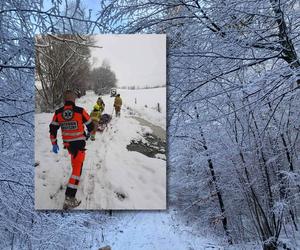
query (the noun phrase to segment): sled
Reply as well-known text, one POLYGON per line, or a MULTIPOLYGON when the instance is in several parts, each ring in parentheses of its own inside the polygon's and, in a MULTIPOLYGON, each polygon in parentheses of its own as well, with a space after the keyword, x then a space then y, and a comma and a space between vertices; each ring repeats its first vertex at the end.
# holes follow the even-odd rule
POLYGON ((108 127, 108 123, 111 121, 112 117, 111 115, 107 114, 103 114, 101 117, 100 122, 99 120, 99 124, 97 130, 97 131, 102 132, 108 127))

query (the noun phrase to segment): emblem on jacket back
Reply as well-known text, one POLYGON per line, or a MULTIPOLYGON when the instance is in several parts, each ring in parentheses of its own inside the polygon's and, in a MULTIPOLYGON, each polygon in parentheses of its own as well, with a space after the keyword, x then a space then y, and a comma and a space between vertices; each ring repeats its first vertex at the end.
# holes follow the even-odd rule
POLYGON ((71 120, 73 117, 73 113, 74 115, 73 110, 66 109, 68 110, 64 110, 62 114, 62 117, 66 120, 71 120))

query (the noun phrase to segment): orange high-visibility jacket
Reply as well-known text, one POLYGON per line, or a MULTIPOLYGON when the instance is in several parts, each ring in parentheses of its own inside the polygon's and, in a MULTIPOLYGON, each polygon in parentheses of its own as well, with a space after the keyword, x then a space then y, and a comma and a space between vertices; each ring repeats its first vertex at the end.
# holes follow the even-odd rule
POLYGON ((55 111, 52 121, 49 126, 50 128, 50 137, 52 144, 57 144, 57 130, 61 127, 63 143, 67 143, 75 141, 86 140, 84 129, 84 124, 90 133, 93 129, 93 124, 91 119, 87 112, 83 108, 76 106, 72 101, 67 101, 64 106, 55 111))

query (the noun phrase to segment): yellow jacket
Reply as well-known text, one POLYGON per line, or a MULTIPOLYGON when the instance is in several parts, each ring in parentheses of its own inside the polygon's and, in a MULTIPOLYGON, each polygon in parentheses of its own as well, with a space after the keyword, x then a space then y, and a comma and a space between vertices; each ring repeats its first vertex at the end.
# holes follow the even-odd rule
POLYGON ((90 118, 94 121, 99 122, 101 118, 102 111, 103 111, 102 107, 99 106, 101 105, 96 104, 94 107, 93 111, 90 114, 90 118))
POLYGON ((95 121, 99 122, 101 118, 101 112, 99 111, 95 111, 93 110, 90 115, 90 118, 94 121, 95 121))

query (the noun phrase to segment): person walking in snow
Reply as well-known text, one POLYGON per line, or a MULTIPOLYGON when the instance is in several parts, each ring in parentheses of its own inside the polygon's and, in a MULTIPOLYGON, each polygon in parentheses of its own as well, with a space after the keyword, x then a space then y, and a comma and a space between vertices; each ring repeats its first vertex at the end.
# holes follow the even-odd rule
POLYGON ((90 114, 91 120, 92 118, 94 128, 92 132, 91 133, 91 140, 94 141, 95 139, 96 132, 98 128, 101 117, 102 111, 101 106, 98 105, 98 103, 94 105, 93 110, 90 114))
POLYGON ((122 104, 122 100, 119 93, 118 95, 117 93, 117 95, 114 100, 114 105, 116 116, 116 117, 120 117, 120 112, 122 104))
POLYGON ((60 127, 61 129, 63 143, 65 147, 68 151, 71 157, 72 173, 66 188, 65 195, 65 199, 63 209, 67 209, 72 208, 79 206, 80 202, 75 198, 82 170, 82 168, 85 157, 86 133, 85 135, 84 125, 86 126, 89 133, 93 131, 93 124, 91 119, 87 112, 82 108, 75 105, 75 93, 71 90, 67 90, 64 94, 64 106, 55 111, 52 121, 49 126, 50 130, 50 137, 52 145, 52 151, 57 154, 59 150, 59 147, 57 143, 57 132, 60 127))
POLYGON ((103 112, 105 108, 105 104, 102 98, 100 97, 102 96, 99 96, 96 103, 97 104, 99 105, 101 112, 103 112))

